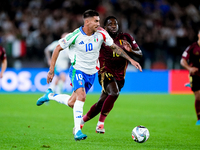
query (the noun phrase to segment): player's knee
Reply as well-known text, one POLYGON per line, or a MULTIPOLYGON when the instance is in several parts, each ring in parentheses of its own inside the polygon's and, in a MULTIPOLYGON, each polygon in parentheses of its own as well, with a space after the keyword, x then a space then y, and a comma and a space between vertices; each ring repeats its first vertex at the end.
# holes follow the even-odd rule
POLYGON ((200 90, 196 92, 195 93, 195 99, 200 101, 200 90))
POLYGON ((83 102, 85 102, 86 96, 86 94, 82 93, 83 94, 79 94, 77 98, 79 100, 83 102))
POLYGON ((195 95, 195 99, 200 101, 200 95, 198 94, 199 95, 195 95))
POLYGON ((68 102, 68 106, 72 108, 74 107, 74 102, 68 102))
POLYGON ((119 95, 119 91, 113 92, 115 91, 111 92, 110 92, 109 96, 110 95, 114 97, 118 97, 119 95))

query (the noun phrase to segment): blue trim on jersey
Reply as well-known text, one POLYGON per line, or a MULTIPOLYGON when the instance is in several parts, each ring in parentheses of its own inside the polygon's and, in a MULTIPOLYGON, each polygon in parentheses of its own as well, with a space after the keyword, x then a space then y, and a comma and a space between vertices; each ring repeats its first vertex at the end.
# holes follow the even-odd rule
POLYGON ((87 35, 86 34, 83 30, 82 28, 84 27, 82 25, 79 29, 83 35, 87 35))

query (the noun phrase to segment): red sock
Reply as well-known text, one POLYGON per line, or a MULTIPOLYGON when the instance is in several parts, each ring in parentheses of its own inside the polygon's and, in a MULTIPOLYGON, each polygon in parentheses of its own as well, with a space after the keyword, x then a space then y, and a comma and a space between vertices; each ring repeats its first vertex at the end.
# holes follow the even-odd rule
POLYGON ((104 122, 107 116, 113 107, 116 100, 118 96, 116 96, 108 95, 108 96, 105 101, 102 107, 100 116, 99 121, 104 122))
POLYGON ((91 119, 97 115, 98 115, 101 110, 101 108, 99 108, 96 106, 96 102, 93 106, 91 106, 90 110, 86 113, 87 114, 83 116, 83 121, 86 122, 91 119))
POLYGON ((195 108, 197 116, 197 119, 200 120, 200 100, 195 99, 195 108))

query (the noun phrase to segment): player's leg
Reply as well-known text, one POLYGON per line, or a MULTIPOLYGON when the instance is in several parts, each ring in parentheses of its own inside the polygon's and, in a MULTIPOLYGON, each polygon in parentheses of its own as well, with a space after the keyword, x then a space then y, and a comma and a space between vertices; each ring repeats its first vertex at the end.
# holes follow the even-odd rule
POLYGON ((55 75, 51 83, 50 84, 49 88, 53 91, 55 91, 56 88, 56 84, 58 80, 58 77, 59 76, 55 75))
MULTIPOLYGON (((76 94, 72 93, 72 96, 65 94, 54 94, 52 89, 50 87, 43 96, 39 98, 36 104, 39 106, 43 104, 44 102, 48 102, 49 100, 53 100, 66 105, 69 106, 68 104, 68 101, 75 101, 75 95, 76 94)), ((59 73, 56 69, 55 67, 55 72, 56 76, 60 74, 59 73)), ((72 71, 73 67, 70 72, 71 74, 72 77, 72 71)), ((72 107, 73 109, 73 107, 71 104, 70 107, 72 107)), ((56 80, 58 81, 57 78, 56 80)))
POLYGON ((102 107, 104 102, 108 95, 106 93, 102 91, 102 92, 98 101, 98 102, 91 106, 90 110, 85 114, 87 115, 84 115, 82 120, 81 124, 83 124, 93 118, 100 113, 102 107))
POLYGON ((83 134, 82 134, 80 126, 83 113, 83 108, 86 97, 85 89, 82 87, 83 88, 79 88, 75 91, 76 95, 76 100, 74 104, 73 110, 74 118, 74 139, 77 140, 85 139, 87 136, 83 134))
POLYGON ((193 76, 190 78, 191 84, 191 88, 194 93, 195 97, 195 107, 197 118, 197 120, 196 125, 200 125, 200 77, 198 76, 193 76))
POLYGON ((75 97, 74 98, 74 93, 72 93, 72 96, 65 94, 57 94, 53 93, 53 91, 49 88, 43 96, 39 98, 36 104, 38 105, 36 106, 39 106, 46 102, 50 101, 48 100, 53 100, 58 102, 62 104, 65 104, 66 105, 73 108, 71 105, 69 106, 68 103, 69 100, 74 101, 75 97))
POLYGON ((197 118, 197 120, 196 125, 200 125, 200 90, 194 92, 195 98, 195 107, 197 118))
POLYGON ((74 118, 74 126, 75 124, 74 131, 74 139, 77 140, 81 140, 86 138, 87 136, 84 134, 82 134, 80 127, 81 122, 83 113, 83 107, 86 97, 86 95, 89 90, 92 86, 94 82, 95 77, 95 73, 94 75, 88 75, 78 70, 73 69, 72 74, 70 76, 72 83, 73 89, 75 92, 76 96, 76 100, 74 104, 73 110, 74 118))
POLYGON ((107 116, 112 109, 117 98, 118 98, 119 94, 119 89, 117 84, 118 83, 114 81, 110 83, 109 83, 106 88, 106 93, 107 91, 108 95, 103 104, 100 115, 99 120, 97 124, 96 131, 98 133, 104 133, 105 131, 104 126, 104 122, 107 116))
POLYGON ((56 93, 59 94, 63 92, 63 86, 65 82, 66 78, 66 74, 64 72, 60 72, 59 77, 59 78, 56 89, 56 93))

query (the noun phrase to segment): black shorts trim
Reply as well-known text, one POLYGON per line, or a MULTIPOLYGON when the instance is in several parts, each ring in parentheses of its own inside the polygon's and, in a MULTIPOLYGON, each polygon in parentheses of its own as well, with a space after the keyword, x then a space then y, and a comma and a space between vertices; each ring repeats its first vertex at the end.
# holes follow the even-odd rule
POLYGON ((112 82, 116 82, 118 86, 120 92, 123 87, 125 82, 125 80, 116 80, 114 76, 110 73, 105 72, 99 75, 98 76, 99 82, 102 87, 102 90, 106 93, 107 93, 105 89, 106 89, 107 85, 112 82))

